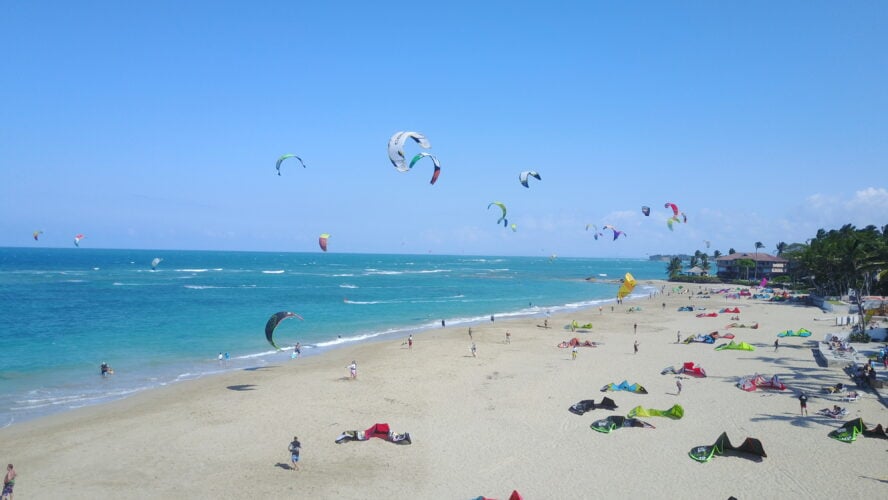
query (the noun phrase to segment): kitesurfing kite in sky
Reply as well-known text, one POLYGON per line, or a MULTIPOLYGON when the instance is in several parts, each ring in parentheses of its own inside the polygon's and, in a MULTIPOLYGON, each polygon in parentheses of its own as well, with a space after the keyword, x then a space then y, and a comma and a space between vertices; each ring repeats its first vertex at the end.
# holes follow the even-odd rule
POLYGON ((159 264, 164 259, 157 257, 153 259, 151 263, 151 268, 152 270, 156 270, 156 268, 159 264))
POLYGON ((424 152, 420 152, 412 158, 408 168, 412 169, 414 165, 424 157, 429 157, 433 161, 434 167, 434 171, 431 179, 430 184, 435 184, 436 180, 437 180, 441 170, 440 164, 438 159, 433 155, 429 153, 424 152))
POLYGON ((642 209, 642 213, 646 216, 649 216, 650 212, 650 207, 646 206, 642 206, 641 211, 642 209))
POLYGON ((295 317, 303 321, 303 318, 297 314, 292 312, 283 311, 273 314, 269 319, 265 327, 265 333, 267 341, 276 349, 279 350, 282 349, 274 343, 273 334, 279 323, 287 319, 295 317))
POLYGON ((595 240, 598 240, 599 236, 603 236, 603 233, 599 232, 599 229, 597 225, 591 224, 587 224, 585 228, 587 232, 591 226, 592 229, 593 227, 593 236, 595 240))
POLYGON ((611 229, 613 232, 613 240, 615 241, 620 236, 629 236, 624 232, 619 230, 612 225, 605 225, 604 224, 603 229, 611 229))
POLYGON ((44 231, 38 230, 33 232, 33 238, 36 242, 39 238, 39 235, 44 233, 42 232, 44 231))
POLYGON ((281 174, 280 168, 283 161, 289 158, 294 158, 300 162, 304 169, 306 166, 302 159, 298 156, 294 154, 284 154, 276 161, 276 165, 277 175, 280 176, 281 174))
POLYGON ((636 284, 636 280, 634 278, 631 273, 626 273, 622 281, 622 284, 619 289, 617 294, 617 298, 621 299, 629 295, 633 290, 636 284))
POLYGON ((541 180, 541 177, 538 172, 534 171, 524 171, 519 174, 519 180, 524 187, 529 188, 528 177, 533 177, 537 179, 537 180, 541 180))
POLYGON ((502 213, 501 217, 495 222, 498 224, 502 222, 504 227, 508 227, 508 222, 506 218, 507 211, 506 207, 503 203, 498 201, 494 201, 487 206, 488 210, 493 206, 497 206, 501 209, 502 213))
POLYGON ((319 245, 322 250, 322 251, 326 252, 327 250, 327 242, 330 237, 330 234, 326 233, 322 233, 319 237, 319 245))
POLYGON ((74 243, 76 247, 80 247, 79 246, 80 241, 84 238, 84 235, 82 234, 77 234, 74 238, 74 243))

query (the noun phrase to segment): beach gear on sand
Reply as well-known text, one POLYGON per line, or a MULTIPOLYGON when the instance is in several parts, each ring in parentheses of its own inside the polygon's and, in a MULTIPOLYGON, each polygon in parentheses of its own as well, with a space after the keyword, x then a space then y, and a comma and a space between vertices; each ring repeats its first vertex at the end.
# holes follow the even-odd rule
POLYGON ((610 416, 606 418, 594 421, 590 426, 592 429, 602 433, 609 433, 617 429, 626 427, 655 428, 653 425, 635 418, 629 418, 618 416, 610 416))
POLYGON ((338 444, 350 441, 364 441, 374 437, 398 444, 413 444, 409 433, 398 434, 393 432, 387 423, 378 423, 363 431, 345 431, 334 441, 338 444))
POLYGON ((640 406, 633 408, 626 416, 630 418, 639 417, 646 417, 659 416, 666 417, 677 420, 682 418, 684 414, 683 406, 677 404, 666 410, 659 410, 647 408, 647 409, 640 406))
POLYGON ((796 331, 790 330, 786 330, 778 333, 776 337, 790 337, 794 336, 799 337, 807 337, 811 336, 812 332, 804 328, 802 328, 796 331))
POLYGON ((786 386, 782 383, 777 375, 773 375, 770 379, 766 379, 762 376, 758 374, 743 377, 738 381, 737 386, 743 390, 751 393, 757 389, 785 390, 786 386))
POLYGON ((704 445, 695 447, 690 450, 689 455, 691 458, 699 462, 709 462, 716 454, 722 455, 730 451, 736 452, 747 458, 758 461, 767 456, 760 440, 747 437, 740 446, 733 446, 730 442, 726 433, 724 431, 713 445, 704 445))
POLYGON ((617 384, 611 383, 604 386, 601 389, 602 392, 611 391, 623 391, 632 392, 640 394, 647 394, 647 390, 642 386, 636 383, 630 385, 625 379, 621 383, 617 384))
MULTIPOLYGON (((523 500, 524 497, 516 490, 513 490, 513 491, 509 497, 508 500, 523 500)), ((480 496, 473 499, 474 500, 497 500, 497 499, 484 496, 480 496)))
POLYGON ((724 350, 737 350, 754 351, 755 347, 745 342, 736 343, 732 340, 727 344, 723 344, 716 347, 715 350, 719 351, 724 350))
POLYGON ((706 377, 706 372, 702 367, 692 362, 685 362, 682 367, 677 369, 673 366, 666 367, 661 371, 661 375, 664 375, 668 373, 677 374, 685 374, 691 376, 702 378, 706 377))
POLYGON ((866 437, 872 437, 884 439, 888 439, 888 434, 880 423, 873 428, 867 428, 861 418, 845 422, 842 427, 830 432, 828 436, 837 440, 848 443, 855 441, 858 435, 862 434, 866 437))
POLYGON ((583 400, 571 406, 568 411, 578 415, 582 415, 587 412, 597 409, 615 410, 617 406, 614 401, 607 397, 604 397, 598 405, 592 400, 583 400))

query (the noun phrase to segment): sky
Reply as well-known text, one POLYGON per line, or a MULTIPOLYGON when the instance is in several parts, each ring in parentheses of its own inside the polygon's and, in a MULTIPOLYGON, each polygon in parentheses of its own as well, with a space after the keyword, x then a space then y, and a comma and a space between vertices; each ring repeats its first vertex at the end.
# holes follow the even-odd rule
MULTIPOLYGON (((635 257, 720 250, 753 251, 756 241, 772 252, 778 242, 804 242, 821 229, 888 224, 888 5, 879 1, 621 2, 434 1, 400 5, 358 1, 244 3, 227 1, 55 2, 0 2, 0 247, 72 247, 75 233, 85 235, 80 247, 318 252, 318 234, 330 233, 328 252, 603 257, 635 257), (397 131, 423 132, 443 169, 435 186, 429 184, 433 167, 427 158, 405 173, 398 172, 386 156, 388 139, 397 131), (629 236, 612 241, 610 231, 596 241, 587 225, 614 225, 629 236), (675 203, 688 219, 668 230, 666 202, 675 203), (516 231, 496 224, 500 211, 489 202, 503 201, 516 231), (299 154, 307 167, 288 159, 277 176, 274 162, 285 153, 299 154), (541 174, 525 189, 517 179, 527 169, 541 174)), ((422 150, 412 142, 404 148, 408 158, 422 150)))

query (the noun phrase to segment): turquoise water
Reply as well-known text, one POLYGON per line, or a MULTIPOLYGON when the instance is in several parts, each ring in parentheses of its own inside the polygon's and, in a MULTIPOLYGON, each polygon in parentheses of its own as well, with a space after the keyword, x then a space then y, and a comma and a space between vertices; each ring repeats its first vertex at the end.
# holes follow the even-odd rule
MULTIPOLYGON (((303 355, 316 355, 344 344, 403 336, 439 326, 443 318, 449 326, 489 321, 491 313, 498 318, 538 315, 592 306, 614 298, 618 284, 589 282, 586 277, 617 279, 630 271, 638 280, 665 278, 665 263, 644 260, 406 255, 4 248, 0 252, 0 427, 46 414, 115 399, 149 388, 225 371, 289 361, 289 352, 276 352, 265 340, 264 325, 273 312, 288 310, 305 318, 282 321, 274 335, 279 345, 291 346, 298 341, 304 345, 303 355), (113 377, 99 377, 99 364, 106 361, 117 371, 113 377), (230 352, 231 361, 222 364, 216 359, 219 352, 230 352), (163 259, 154 271, 150 265, 155 256, 163 259)), ((646 295, 648 291, 638 287, 635 293, 646 295)))

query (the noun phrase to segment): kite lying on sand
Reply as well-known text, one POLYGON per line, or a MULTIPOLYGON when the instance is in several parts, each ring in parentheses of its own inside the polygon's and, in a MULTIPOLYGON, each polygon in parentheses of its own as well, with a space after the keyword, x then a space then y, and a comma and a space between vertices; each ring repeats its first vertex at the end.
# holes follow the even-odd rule
POLYGON ((601 389, 602 392, 611 391, 623 391, 632 392, 640 394, 647 394, 646 389, 642 386, 636 383, 630 384, 625 380, 618 384, 611 383, 604 386, 601 389))
POLYGON ((673 419, 681 419, 685 413, 682 406, 677 404, 667 410, 646 409, 641 406, 638 406, 632 409, 626 416, 630 418, 639 417, 647 417, 658 416, 667 417, 673 419))
POLYGON ((732 340, 727 344, 723 344, 716 347, 715 350, 719 351, 724 350, 737 350, 754 351, 755 347, 745 342, 736 343, 732 340))
POLYGON ((411 438, 409 433, 398 434, 391 431, 388 423, 378 423, 363 431, 345 431, 336 439, 336 443, 339 444, 350 441, 364 441, 374 437, 398 444, 412 444, 411 438))
POLYGON ((812 332, 804 328, 802 328, 796 331, 790 330, 786 330, 778 333, 777 336, 781 338, 786 337, 808 337, 812 335, 812 332))
POLYGON ((770 379, 765 379, 762 375, 754 374, 755 375, 742 377, 738 382, 736 386, 747 392, 752 392, 758 389, 786 390, 786 386, 775 373, 770 379))
POLYGON ((855 441, 858 435, 862 434, 866 437, 872 437, 884 439, 888 439, 888 434, 880 423, 873 428, 867 428, 861 418, 858 418, 847 422, 840 428, 830 432, 828 436, 837 440, 848 443, 855 441))
POLYGON ((673 366, 665 368, 661 371, 661 375, 664 375, 668 373, 677 374, 684 374, 701 378, 706 378, 706 372, 701 366, 697 365, 693 362, 685 362, 682 367, 677 369, 673 366))
POLYGON ((594 400, 583 400, 571 406, 568 411, 578 415, 582 415, 587 412, 597 409, 615 410, 617 406, 614 401, 607 397, 604 397, 599 404, 594 403, 594 400))
POLYGON ((730 451, 734 451, 738 453, 746 455, 746 458, 758 461, 767 456, 764 450, 761 442, 757 439, 747 437, 740 446, 735 447, 730 442, 725 432, 723 432, 713 445, 708 446, 704 445, 695 447, 690 450, 689 455, 691 458, 699 462, 709 462, 715 454, 722 455, 730 451))
POLYGON ((656 428, 652 425, 636 418, 629 418, 618 416, 610 416, 604 419, 594 421, 590 426, 594 430, 604 433, 609 433, 618 428, 630 427, 651 428, 656 428))

